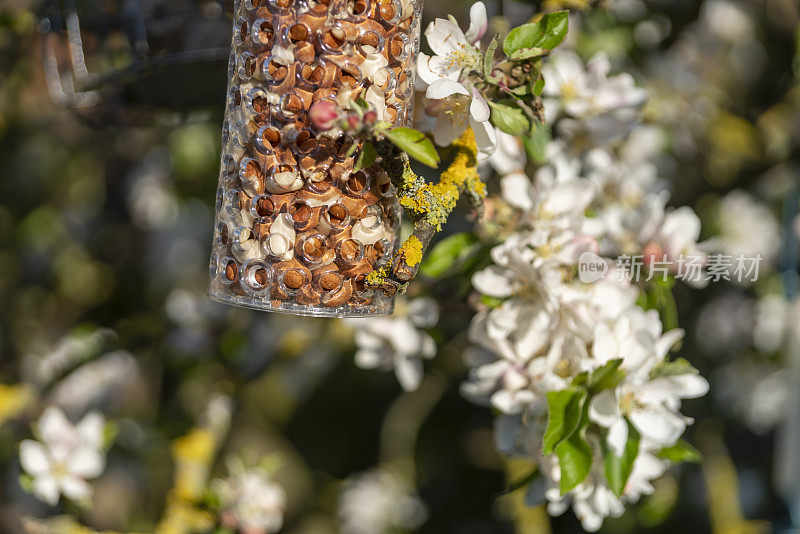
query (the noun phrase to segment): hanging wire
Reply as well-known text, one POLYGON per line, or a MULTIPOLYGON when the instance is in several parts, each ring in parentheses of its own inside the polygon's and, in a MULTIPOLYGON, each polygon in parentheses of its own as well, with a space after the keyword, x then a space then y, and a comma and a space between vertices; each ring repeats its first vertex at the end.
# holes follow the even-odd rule
POLYGON ((208 0, 197 2, 158 0, 122 0, 114 2, 63 0, 46 0, 39 26, 42 43, 42 63, 49 95, 55 105, 84 113, 96 111, 126 112, 129 108, 156 107, 174 110, 217 105, 224 99, 231 24, 220 0, 208 0))

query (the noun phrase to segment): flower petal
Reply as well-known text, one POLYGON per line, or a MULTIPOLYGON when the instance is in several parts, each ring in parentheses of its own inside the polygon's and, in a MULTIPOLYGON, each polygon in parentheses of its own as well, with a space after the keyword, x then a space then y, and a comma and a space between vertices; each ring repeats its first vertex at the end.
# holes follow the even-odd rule
POLYGON ((451 20, 438 18, 427 27, 425 34, 430 47, 436 55, 444 57, 453 52, 460 50, 462 44, 467 44, 467 40, 459 26, 451 20))
POLYGON ((90 479, 99 476, 103 471, 105 467, 105 460, 102 454, 92 449, 86 447, 82 447, 73 453, 68 460, 68 466, 71 472, 83 478, 90 479))
POLYGON ((478 90, 472 87, 472 101, 470 105, 470 114, 473 120, 480 122, 488 121, 490 117, 490 108, 478 90))
POLYGON ((488 27, 488 19, 485 5, 479 1, 472 5, 470 9, 470 25, 465 35, 466 40, 471 44, 473 44, 481 39, 485 33, 488 27))
POLYGON ((465 131, 466 125, 453 120, 453 117, 446 114, 443 114, 437 117, 432 133, 435 143, 440 146, 448 146, 465 131))
POLYGON ((92 489, 86 481, 76 476, 66 476, 60 480, 61 489, 65 497, 67 497, 75 501, 81 501, 89 498, 92 494, 92 489))
POLYGON ((429 85, 440 79, 449 79, 457 82, 461 69, 451 67, 451 61, 441 56, 429 56, 420 52, 417 63, 417 73, 422 81, 429 85))
POLYGON ((430 85, 426 91, 426 97, 430 99, 443 99, 455 94, 470 95, 470 93, 465 86, 456 81, 448 79, 439 79, 430 85))
POLYGON ((49 445, 57 444, 67 446, 76 442, 78 437, 73 426, 68 420, 61 409, 50 405, 44 412, 37 423, 37 427, 43 441, 49 445))
POLYGON ((422 361, 418 358, 414 357, 398 357, 395 362, 395 374, 402 388, 406 391, 415 391, 419 386, 421 381, 423 369, 422 361))
POLYGON ((503 177, 501 181, 501 189, 503 199, 512 206, 520 209, 527 212, 533 208, 535 200, 534 196, 535 194, 533 184, 528 176, 523 172, 514 172, 503 177))
POLYGON ((595 326, 593 350, 593 354, 596 359, 598 364, 602 365, 612 359, 619 357, 619 347, 616 339, 607 324, 601 323, 595 326))
POLYGON ((472 280, 473 286, 480 292, 486 295, 499 298, 503 298, 511 296, 513 292, 513 285, 511 280, 506 276, 506 272, 497 266, 493 265, 474 274, 472 280))
POLYGON ((682 374, 684 375, 670 376, 657 378, 651 381, 642 388, 641 397, 643 402, 650 403, 655 403, 667 401, 671 398, 695 398, 703 396, 708 392, 709 386, 708 382, 701 376, 693 374, 682 374))
POLYGON ((60 489, 58 483, 54 477, 48 474, 37 477, 33 480, 33 494, 44 502, 54 507, 58 502, 60 494, 60 489))
POLYGON ((685 429, 686 423, 683 419, 661 406, 657 406, 633 411, 629 416, 632 423, 643 436, 653 441, 662 446, 673 444, 678 439, 685 429))
POLYGON ((478 122, 470 117, 470 125, 473 130, 475 137, 478 150, 482 153, 490 155, 494 153, 497 147, 497 135, 495 129, 488 121, 482 122, 478 122))
POLYGON ((628 425, 624 418, 620 418, 613 423, 609 430, 607 437, 607 442, 614 454, 618 457, 622 457, 628 438, 628 425))
POLYGON ((23 469, 29 474, 35 477, 40 474, 47 472, 50 468, 51 463, 47 453, 43 445, 39 442, 32 440, 25 440, 20 443, 20 463, 23 469))
POLYGON ((356 366, 362 369, 374 369, 382 365, 385 360, 379 351, 367 349, 360 349, 355 353, 354 360, 356 366))
POLYGON ((589 411, 589 416, 591 420, 604 427, 609 428, 622 419, 618 403, 614 391, 606 390, 593 397, 590 402, 589 411))
POLYGON ((655 341, 655 346, 654 348, 659 360, 663 360, 674 344, 684 337, 684 329, 673 329, 667 332, 666 332, 655 341))
POLYGON ((95 411, 88 414, 80 421, 76 427, 77 432, 85 444, 96 449, 102 448, 104 436, 105 419, 103 415, 95 411))
POLYGON ((408 316, 412 323, 419 328, 426 328, 434 326, 438 322, 439 314, 439 309, 435 299, 428 297, 418 297, 409 302, 408 307, 408 316))

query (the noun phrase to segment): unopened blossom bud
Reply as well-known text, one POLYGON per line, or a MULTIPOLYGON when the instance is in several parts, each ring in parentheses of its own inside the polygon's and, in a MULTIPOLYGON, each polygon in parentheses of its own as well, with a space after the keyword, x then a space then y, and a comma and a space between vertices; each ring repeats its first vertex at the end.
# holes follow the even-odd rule
POLYGON ((364 124, 368 125, 372 125, 376 122, 378 117, 377 112, 373 110, 368 110, 364 115, 363 120, 364 124))
POLYGON ((309 111, 309 117, 314 127, 323 131, 331 129, 338 117, 338 113, 335 103, 329 100, 322 100, 313 104, 309 111))
POLYGON ((650 265, 654 262, 663 260, 664 254, 663 250, 660 244, 651 241, 646 244, 643 250, 643 263, 646 265, 650 265))
POLYGON ((358 117, 354 115, 351 115, 347 117, 347 123, 350 130, 356 130, 360 129, 360 122, 358 117))

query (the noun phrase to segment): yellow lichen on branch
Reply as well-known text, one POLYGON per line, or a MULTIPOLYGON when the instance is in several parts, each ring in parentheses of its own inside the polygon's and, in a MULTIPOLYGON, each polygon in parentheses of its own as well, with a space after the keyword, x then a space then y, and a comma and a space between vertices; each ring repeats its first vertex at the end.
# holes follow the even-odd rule
POLYGON ((438 182, 422 185, 416 175, 405 173, 399 199, 402 206, 417 215, 424 218, 439 232, 455 207, 462 193, 468 193, 482 199, 486 196, 485 185, 480 179, 477 169, 477 149, 474 134, 470 128, 451 145, 455 152, 453 160, 438 182))
POLYGON ((486 195, 486 189, 477 171, 477 148, 474 133, 468 128, 450 147, 454 153, 452 161, 436 183, 428 183, 411 169, 406 155, 402 153, 384 159, 384 166, 398 190, 399 203, 409 212, 414 222, 414 232, 403 244, 394 256, 391 268, 376 269, 367 277, 367 284, 378 287, 390 294, 402 289, 416 274, 426 250, 436 232, 440 231, 462 195, 466 194, 472 206, 478 208, 486 195))
POLYGON ((410 268, 420 264, 423 255, 422 244, 416 236, 411 235, 404 243, 398 253, 398 255, 410 268))

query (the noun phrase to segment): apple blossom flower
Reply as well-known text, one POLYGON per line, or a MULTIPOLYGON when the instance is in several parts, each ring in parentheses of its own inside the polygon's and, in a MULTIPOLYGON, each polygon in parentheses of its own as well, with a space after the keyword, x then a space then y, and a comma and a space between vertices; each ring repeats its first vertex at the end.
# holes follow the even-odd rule
POLYGON ((547 63, 543 66, 543 73, 546 81, 542 95, 547 98, 545 109, 550 117, 554 117, 561 111, 574 118, 586 118, 604 113, 637 106, 643 103, 647 97, 647 93, 644 89, 636 87, 633 77, 626 72, 609 77, 611 65, 605 53, 601 52, 592 57, 585 65, 578 55, 571 50, 561 49, 554 52, 547 63))
MULTIPOLYGON (((759 254, 763 259, 762 266, 772 265, 777 259, 780 251, 781 241, 780 227, 776 218, 768 208, 760 203, 747 192, 740 190, 734 190, 723 197, 718 204, 716 211, 716 223, 719 228, 717 241, 722 252, 735 258, 740 255, 747 257, 754 257, 759 254)), ((731 279, 737 281, 735 277, 731 279)))
POLYGON ((106 459, 103 447, 105 420, 101 414, 94 412, 88 414, 74 427, 59 408, 51 406, 46 409, 34 427, 39 440, 25 440, 20 443, 20 463, 24 471, 32 477, 32 491, 36 497, 51 505, 57 504, 61 495, 76 501, 83 501, 92 498, 92 489, 86 480, 98 477, 105 469, 106 459))
POLYGON ((267 534, 278 532, 283 525, 287 501, 286 493, 282 486, 273 481, 270 475, 266 470, 259 468, 246 469, 242 468, 225 480, 217 479, 212 482, 212 486, 220 498, 222 511, 221 516, 222 523, 228 527, 249 534, 267 534))
POLYGON ((417 70, 419 77, 425 84, 429 85, 440 79, 448 79, 454 81, 459 81, 463 68, 477 68, 480 64, 482 57, 480 50, 475 45, 482 37, 488 26, 487 15, 485 5, 481 2, 477 2, 470 8, 470 26, 465 34, 453 19, 444 19, 438 18, 429 24, 425 32, 426 39, 434 53, 433 57, 421 52, 418 57, 417 70))
POLYGON ((628 439, 628 427, 627 418, 640 434, 661 447, 672 445, 683 433, 687 424, 692 421, 677 413, 681 399, 699 397, 706 394, 709 386, 707 381, 698 375, 688 373, 680 375, 626 381, 614 390, 607 390, 600 393, 592 399, 589 409, 590 419, 608 430, 607 442, 609 446, 618 456, 622 455, 628 439))
POLYGON ((409 531, 422 525, 427 518, 427 512, 424 504, 416 495, 406 480, 389 471, 376 470, 352 476, 343 482, 338 504, 338 514, 340 521, 342 534, 386 534, 409 531))
POLYGON ((553 456, 542 456, 539 461, 540 471, 543 477, 542 483, 531 485, 526 496, 526 503, 531 506, 547 502, 547 513, 555 517, 561 515, 571 506, 583 529, 589 532, 598 531, 606 517, 620 517, 624 511, 624 506, 621 500, 615 496, 609 487, 605 484, 602 469, 602 462, 595 460, 587 478, 566 495, 562 495, 559 487, 561 476, 561 472, 559 464, 553 456))
POLYGON ((443 78, 431 83, 426 92, 426 97, 429 101, 425 111, 436 118, 433 130, 434 141, 441 146, 447 146, 463 134, 466 129, 470 127, 474 131, 477 145, 479 151, 486 154, 492 154, 496 148, 497 142, 497 136, 494 128, 490 123, 490 108, 478 90, 474 88, 469 88, 463 84, 453 80, 443 78))
POLYGON ((428 101, 426 113, 436 118, 433 130, 434 141, 441 146, 448 146, 469 127, 474 131, 479 151, 484 154, 492 154, 497 146, 497 134, 490 122, 490 109, 480 92, 463 76, 464 72, 478 69, 482 60, 481 50, 474 45, 485 33, 487 26, 486 8, 482 2, 477 2, 470 10, 470 26, 466 35, 453 19, 437 19, 429 25, 425 32, 428 43, 435 55, 431 56, 421 53, 418 59, 417 70, 420 78, 427 86, 426 97, 428 101))
POLYGON ((557 129, 567 137, 581 137, 581 133, 601 144, 622 138, 631 131, 637 120, 636 110, 647 98, 647 91, 636 86, 633 78, 628 72, 610 76, 611 65, 605 53, 601 52, 592 57, 585 65, 575 51, 559 49, 553 53, 542 69, 545 82, 543 93, 547 122, 552 122, 562 116, 557 129))
POLYGON ((673 345, 683 338, 684 333, 683 329, 672 329, 662 334, 662 324, 656 310, 644 310, 636 306, 632 306, 619 315, 612 324, 600 321, 595 328, 592 356, 600 366, 613 359, 622 358, 621 368, 632 375, 645 376, 657 365, 662 362, 673 345))
POLYGON ((407 302, 397 298, 394 315, 387 317, 352 319, 347 320, 355 330, 355 341, 357 348, 354 361, 360 368, 389 370, 393 368, 396 376, 404 390, 411 391, 417 389, 421 381, 423 370, 423 359, 431 359, 436 353, 436 344, 432 337, 422 330, 433 326, 438 322, 438 306, 432 298, 420 297, 407 302))

